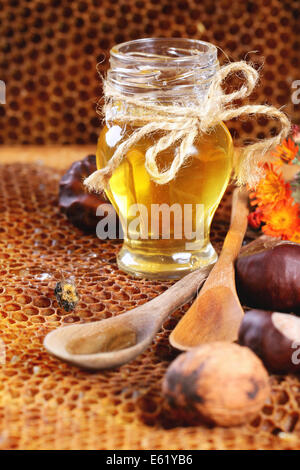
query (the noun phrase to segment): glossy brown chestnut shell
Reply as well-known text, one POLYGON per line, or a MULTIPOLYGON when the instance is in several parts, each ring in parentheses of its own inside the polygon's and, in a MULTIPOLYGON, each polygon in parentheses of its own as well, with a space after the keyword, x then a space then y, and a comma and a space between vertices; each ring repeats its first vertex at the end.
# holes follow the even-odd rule
POLYGON ((101 204, 105 204, 112 211, 108 215, 112 219, 112 223, 118 222, 117 216, 113 207, 106 198, 104 193, 98 194, 88 192, 83 183, 84 179, 96 170, 96 155, 89 155, 82 160, 74 162, 61 179, 59 187, 59 205, 62 210, 67 216, 71 223, 75 226, 86 232, 95 233, 97 224, 102 217, 96 216, 96 210, 101 204))
POLYGON ((279 373, 300 371, 300 318, 294 315, 262 310, 251 310, 246 313, 241 326, 239 334, 239 343, 248 347, 259 356, 270 371, 279 373))
POLYGON ((236 262, 236 284, 239 297, 242 303, 250 307, 275 311, 300 313, 300 244, 289 242, 276 241, 274 245, 266 249, 261 249, 257 252, 247 252, 247 249, 239 257, 236 262))

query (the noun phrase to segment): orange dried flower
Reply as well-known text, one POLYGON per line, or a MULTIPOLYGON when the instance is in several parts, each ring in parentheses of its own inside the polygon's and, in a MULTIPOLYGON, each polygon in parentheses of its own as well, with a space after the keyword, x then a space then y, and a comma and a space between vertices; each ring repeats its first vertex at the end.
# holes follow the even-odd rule
POLYGON ((299 227, 299 205, 292 203, 294 202, 292 198, 282 200, 277 203, 276 206, 266 206, 264 209, 262 219, 266 224, 262 228, 264 233, 271 236, 285 238, 289 240, 292 238, 297 231, 299 227))
POLYGON ((293 126, 292 137, 284 140, 277 146, 273 155, 276 159, 273 164, 267 163, 263 166, 265 173, 264 177, 260 181, 256 189, 250 193, 250 204, 255 207, 248 217, 249 226, 255 229, 261 229, 265 234, 300 243, 300 202, 299 198, 300 180, 296 178, 291 184, 284 180, 280 165, 287 164, 300 164, 300 126, 293 126))
POLYGON ((249 213, 248 218, 248 222, 251 227, 255 229, 259 229, 262 223, 262 211, 260 208, 256 208, 256 210, 252 212, 249 213))
POLYGON ((271 204, 273 205, 282 200, 290 197, 291 193, 291 189, 289 183, 285 183, 281 172, 277 172, 272 164, 267 164, 264 166, 265 172, 265 177, 261 179, 258 185, 256 190, 250 194, 251 204, 261 206, 271 204))
POLYGON ((300 244, 300 224, 298 228, 288 239, 291 240, 289 241, 295 242, 300 244))
POLYGON ((280 161, 284 163, 291 164, 297 155, 299 150, 299 146, 290 138, 286 139, 284 139, 280 145, 278 145, 273 153, 273 156, 277 158, 280 161))

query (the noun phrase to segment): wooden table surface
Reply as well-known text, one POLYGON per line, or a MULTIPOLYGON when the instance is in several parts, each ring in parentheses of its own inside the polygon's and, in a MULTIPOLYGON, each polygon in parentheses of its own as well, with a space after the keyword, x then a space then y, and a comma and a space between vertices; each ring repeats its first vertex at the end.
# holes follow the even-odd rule
POLYGON ((96 150, 96 145, 85 145, 83 146, 0 146, 0 163, 19 162, 25 163, 42 161, 49 166, 53 166, 58 169, 62 169, 68 167, 71 163, 84 157, 89 154, 95 154, 96 150))

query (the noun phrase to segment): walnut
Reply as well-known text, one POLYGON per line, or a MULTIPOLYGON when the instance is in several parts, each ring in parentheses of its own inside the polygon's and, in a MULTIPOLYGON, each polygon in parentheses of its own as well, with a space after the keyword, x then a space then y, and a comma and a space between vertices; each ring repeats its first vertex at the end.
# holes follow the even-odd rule
POLYGON ((238 345, 224 342, 213 342, 199 347, 181 355, 169 366, 163 381, 163 392, 166 397, 171 408, 179 409, 186 412, 186 416, 198 417, 200 421, 221 426, 230 426, 239 425, 254 418, 263 406, 270 393, 269 379, 268 374, 259 358, 249 349, 238 345))

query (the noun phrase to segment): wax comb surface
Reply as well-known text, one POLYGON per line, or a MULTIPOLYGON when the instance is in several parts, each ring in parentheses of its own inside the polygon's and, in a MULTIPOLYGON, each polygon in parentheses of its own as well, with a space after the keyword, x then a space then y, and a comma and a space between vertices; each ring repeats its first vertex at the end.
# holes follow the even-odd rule
MULTIPOLYGON (((176 355, 168 343, 168 334, 187 309, 188 305, 179 310, 167 321, 149 349, 134 361, 115 370, 91 373, 70 366, 48 355, 42 344, 44 336, 54 328, 72 323, 98 320, 119 314, 154 297, 167 288, 168 283, 134 280, 117 269, 115 255, 120 246, 119 242, 102 242, 92 235, 85 235, 71 225, 59 211, 57 203, 58 183, 62 172, 55 168, 61 166, 61 157, 52 152, 51 161, 54 168, 49 168, 45 165, 20 163, 0 165, 0 337, 5 346, 6 364, 0 364, 0 448, 7 449, 266 449, 299 448, 300 438, 299 410, 300 400, 300 384, 295 376, 272 376, 272 398, 252 423, 238 428, 209 428, 199 425, 189 426, 177 416, 167 411, 161 393, 161 380, 169 363, 176 355), (74 273, 80 300, 74 312, 67 313, 58 306, 53 290, 61 271, 74 273)), ((230 211, 230 195, 228 191, 215 217, 212 232, 212 242, 219 249, 228 227, 230 211)))

